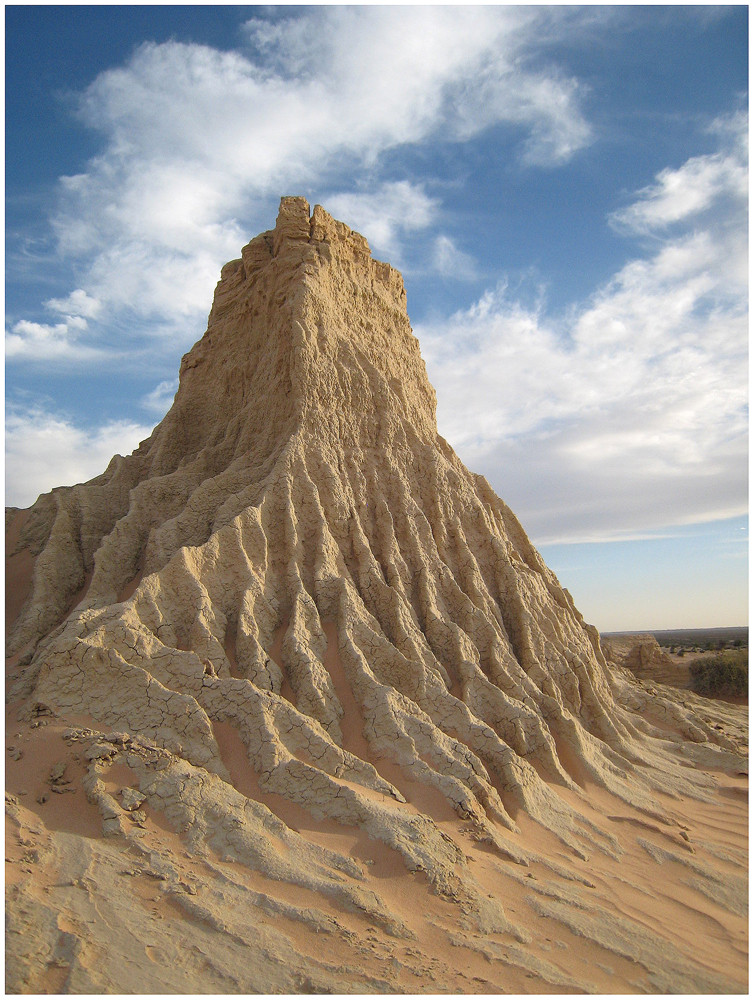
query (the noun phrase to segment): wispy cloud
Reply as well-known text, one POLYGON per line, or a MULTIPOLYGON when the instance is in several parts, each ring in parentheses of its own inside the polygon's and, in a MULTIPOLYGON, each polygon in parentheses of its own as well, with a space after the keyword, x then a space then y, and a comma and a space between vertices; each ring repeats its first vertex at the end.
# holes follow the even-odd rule
POLYGON ((388 254, 395 259, 399 257, 401 240, 406 234, 427 228, 435 219, 440 209, 439 201, 427 195, 423 186, 404 181, 384 183, 370 192, 338 193, 329 195, 326 200, 329 212, 346 221, 368 239, 372 249, 388 254))
POLYGON ((168 410, 172 404, 176 392, 178 388, 178 379, 161 381, 154 389, 143 397, 141 401, 141 406, 150 412, 163 416, 168 410))
MULTIPOLYGON (((386 184, 374 169, 386 151, 441 135, 444 142, 462 142, 494 124, 507 124, 519 134, 521 159, 546 166, 561 163, 591 140, 590 129, 581 112, 581 87, 554 69, 537 66, 538 26, 559 16, 534 7, 467 7, 309 7, 273 21, 258 17, 245 24, 246 45, 231 52, 177 41, 141 44, 124 65, 102 72, 79 97, 78 113, 82 123, 102 136, 102 148, 80 173, 60 178, 58 203, 51 221, 57 243, 57 256, 80 275, 75 291, 47 303, 64 314, 95 320, 94 304, 111 319, 122 312, 166 326, 168 316, 176 334, 205 315, 219 268, 259 229, 280 193, 344 188, 340 179, 362 169, 377 177, 374 189, 336 195, 333 204, 364 229, 382 253, 398 253, 400 236, 427 224, 437 206, 420 186, 394 177, 386 184)), ((43 342, 70 353, 75 340, 71 324, 65 332, 53 324, 48 332, 12 329, 10 357, 38 355, 43 342)), ((43 324, 40 315, 13 318, 43 324)))
POLYGON ((556 70, 535 68, 542 23, 550 26, 568 16, 541 9, 510 6, 470 7, 370 7, 323 8, 272 24, 255 19, 248 23, 250 36, 278 78, 297 79, 305 89, 315 85, 320 112, 315 127, 329 119, 333 143, 370 158, 395 145, 419 141, 442 130, 444 139, 467 139, 493 124, 505 123, 522 128, 524 141, 531 136, 540 155, 526 154, 543 165, 562 161, 590 141, 591 131, 580 110, 581 88, 556 70))
POLYGON ((730 199, 739 205, 744 204, 748 194, 748 117, 740 113, 717 119, 711 124, 709 131, 718 134, 723 140, 723 148, 712 154, 693 157, 677 169, 665 169, 658 174, 653 184, 639 191, 634 201, 627 207, 614 213, 609 220, 617 229, 640 234, 652 233, 701 215, 720 204, 721 199, 730 199))
POLYGON ((128 421, 113 421, 93 429, 80 428, 68 419, 37 406, 27 409, 12 407, 6 417, 6 505, 24 507, 32 504, 39 494, 50 489, 51 483, 62 486, 73 485, 102 474, 114 454, 130 454, 151 432, 151 428, 128 421))
MULTIPOLYGON (((747 508, 747 258, 745 196, 734 169, 726 171, 733 183, 710 182, 705 192, 706 227, 699 227, 692 207, 645 211, 669 176, 663 171, 656 189, 642 191, 624 215, 637 219, 661 241, 657 249, 628 263, 565 320, 518 302, 502 283, 447 321, 417 330, 438 395, 440 429, 472 467, 485 472, 539 542, 623 536, 668 525, 738 515, 747 508), (661 238, 668 216, 690 219, 689 229, 661 238)), ((699 176, 696 158, 675 173, 699 176)))
POLYGON ((434 241, 432 253, 432 264, 435 271, 443 277, 469 281, 475 280, 478 276, 478 269, 472 256, 459 249, 452 238, 444 234, 440 234, 434 241))

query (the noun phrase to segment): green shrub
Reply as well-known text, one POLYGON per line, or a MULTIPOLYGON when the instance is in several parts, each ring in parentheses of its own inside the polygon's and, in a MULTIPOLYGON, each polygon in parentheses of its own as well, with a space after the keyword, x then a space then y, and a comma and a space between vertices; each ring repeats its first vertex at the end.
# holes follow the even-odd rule
POLYGON ((695 660, 690 663, 689 670, 692 689, 700 694, 712 696, 735 697, 744 697, 748 695, 748 650, 727 650, 714 656, 695 660))

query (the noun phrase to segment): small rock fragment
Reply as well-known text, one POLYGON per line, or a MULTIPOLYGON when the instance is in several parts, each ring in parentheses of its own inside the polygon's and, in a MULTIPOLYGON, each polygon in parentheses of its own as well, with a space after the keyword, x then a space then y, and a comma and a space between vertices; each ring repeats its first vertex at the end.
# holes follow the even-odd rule
POLYGON ((56 762, 51 769, 49 781, 52 783, 68 783, 63 780, 67 765, 65 761, 56 762))
POLYGON ((129 812, 138 809, 145 800, 146 796, 137 790, 127 786, 122 788, 120 792, 122 801, 123 809, 129 812))

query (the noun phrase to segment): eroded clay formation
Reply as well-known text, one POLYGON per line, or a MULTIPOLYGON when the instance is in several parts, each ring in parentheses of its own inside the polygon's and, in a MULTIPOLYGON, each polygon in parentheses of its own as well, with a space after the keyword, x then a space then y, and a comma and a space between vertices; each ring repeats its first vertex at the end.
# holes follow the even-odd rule
POLYGON ((410 789, 422 786, 451 808, 498 856, 526 864, 531 857, 515 837, 522 810, 578 856, 592 848, 617 855, 618 843, 582 816, 576 803, 586 781, 651 816, 661 815, 654 792, 707 795, 709 775, 688 767, 689 744, 717 766, 741 766, 734 741, 682 700, 648 691, 605 662, 596 630, 585 623, 508 508, 481 477, 471 474, 436 431, 435 396, 409 324, 402 278, 390 265, 373 260, 365 239, 301 198, 284 198, 275 229, 256 237, 222 271, 205 335, 182 360, 178 393, 169 414, 130 457, 115 457, 102 477, 41 496, 29 512, 9 512, 10 556, 29 562, 29 589, 8 639, 17 674, 10 694, 65 718, 87 717, 90 734, 122 734, 94 749, 87 791, 115 833, 127 830, 99 780, 113 759, 128 765, 147 807, 158 809, 199 849, 202 844, 276 878, 321 891, 389 926, 392 919, 373 892, 358 887, 362 869, 353 859, 302 842, 265 804, 265 796, 280 796, 317 817, 358 828, 400 853, 410 871, 424 871, 437 892, 463 896, 481 927, 511 929, 502 905, 461 875, 465 857, 429 812, 413 805, 410 789), (228 742, 240 740, 259 798, 238 791, 227 765, 228 742))

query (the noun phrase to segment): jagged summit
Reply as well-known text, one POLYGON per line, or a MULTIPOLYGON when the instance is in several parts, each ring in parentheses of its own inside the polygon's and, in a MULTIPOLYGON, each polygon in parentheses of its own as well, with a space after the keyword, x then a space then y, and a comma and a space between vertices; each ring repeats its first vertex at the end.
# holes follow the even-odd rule
POLYGON ((239 861, 269 878, 297 884, 364 912, 397 935, 408 932, 382 898, 364 887, 365 871, 356 859, 298 836, 313 816, 388 846, 438 892, 461 902, 483 930, 526 938, 505 913, 501 900, 481 891, 445 824, 450 816, 507 863, 560 865, 522 842, 520 819, 546 830, 572 858, 621 854, 617 838, 584 816, 585 786, 599 788, 656 822, 671 824, 657 795, 709 794, 710 778, 689 768, 690 752, 721 769, 742 766, 736 743, 688 703, 645 691, 606 663, 596 630, 584 621, 511 512, 483 479, 470 473, 436 431, 435 396, 408 321, 403 280, 389 265, 372 259, 365 239, 301 198, 283 198, 275 229, 256 237, 222 271, 205 335, 183 359, 175 404, 148 440, 89 483, 44 494, 30 510, 8 514, 8 551, 19 575, 18 615, 10 630, 11 698, 82 725, 80 740, 120 732, 89 768, 87 789, 111 833, 130 834, 106 784, 109 766, 128 767, 148 805, 184 834, 192 849, 239 861))
POLYGON ((316 205, 311 216, 305 198, 283 198, 275 229, 261 234, 242 249, 242 256, 223 267, 205 335, 182 360, 180 385, 172 410, 146 447, 160 456, 179 455, 182 462, 205 447, 226 449, 225 458, 266 450, 307 423, 317 422, 318 438, 334 437, 342 447, 378 447, 381 422, 397 420, 430 442, 436 433, 435 397, 405 311, 406 298, 401 275, 388 264, 372 260, 366 240, 316 205))

